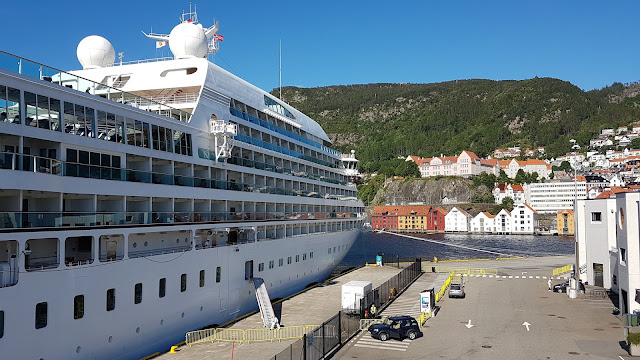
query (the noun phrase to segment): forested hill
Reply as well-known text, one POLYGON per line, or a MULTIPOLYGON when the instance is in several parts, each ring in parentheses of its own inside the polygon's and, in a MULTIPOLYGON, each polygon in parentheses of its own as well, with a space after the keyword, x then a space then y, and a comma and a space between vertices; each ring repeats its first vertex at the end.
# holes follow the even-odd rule
POLYGON ((355 148, 364 171, 376 171, 382 160, 409 155, 430 156, 459 153, 463 148, 473 151, 480 155, 491 154, 495 148, 516 145, 527 147, 544 146, 553 157, 564 153, 570 149, 569 138, 575 138, 583 146, 604 128, 640 123, 640 83, 625 85, 617 83, 603 89, 586 92, 568 82, 550 78, 534 78, 520 81, 462 80, 429 84, 372 84, 307 88, 289 87, 283 88, 283 99, 320 123, 333 142, 336 149, 346 151, 355 148))

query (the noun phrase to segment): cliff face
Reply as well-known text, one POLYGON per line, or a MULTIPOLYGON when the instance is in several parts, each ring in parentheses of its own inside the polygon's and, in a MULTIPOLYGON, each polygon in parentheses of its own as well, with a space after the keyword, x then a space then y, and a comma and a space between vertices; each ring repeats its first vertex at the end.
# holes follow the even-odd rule
POLYGON ((373 204, 382 205, 387 204, 406 204, 414 202, 421 202, 427 205, 433 205, 447 203, 471 203, 471 199, 475 194, 487 196, 489 190, 483 185, 473 189, 471 180, 462 178, 444 177, 439 178, 417 179, 402 181, 395 181, 391 183, 384 188, 380 189, 373 200, 373 204))

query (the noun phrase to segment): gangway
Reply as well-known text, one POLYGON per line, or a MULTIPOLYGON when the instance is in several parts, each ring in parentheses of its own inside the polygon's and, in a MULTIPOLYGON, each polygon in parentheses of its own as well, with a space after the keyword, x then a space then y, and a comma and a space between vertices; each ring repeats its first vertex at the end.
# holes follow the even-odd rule
POLYGON ((273 309, 271 301, 265 284, 262 278, 253 278, 253 284, 254 282, 256 296, 260 311, 261 317, 263 321, 265 327, 272 329, 280 327, 279 322, 277 318, 273 309))

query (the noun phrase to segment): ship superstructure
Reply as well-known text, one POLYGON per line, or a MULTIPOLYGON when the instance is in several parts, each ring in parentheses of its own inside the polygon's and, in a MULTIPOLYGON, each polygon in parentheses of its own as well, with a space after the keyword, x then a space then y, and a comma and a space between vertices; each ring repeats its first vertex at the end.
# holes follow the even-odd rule
POLYGON ((83 70, 64 72, 5 53, 0 53, 0 295, 0 350, 6 359, 91 359, 136 358, 164 349, 183 338, 185 332, 213 324, 222 324, 258 308, 253 280, 260 277, 272 298, 286 296, 326 277, 350 249, 362 225, 364 209, 351 182, 354 158, 346 165, 319 124, 277 98, 207 61, 206 54, 217 48, 214 36, 218 26, 207 28, 185 18, 166 39, 176 57, 124 63, 115 62, 115 51, 106 39, 96 36, 87 37, 77 48, 83 70))

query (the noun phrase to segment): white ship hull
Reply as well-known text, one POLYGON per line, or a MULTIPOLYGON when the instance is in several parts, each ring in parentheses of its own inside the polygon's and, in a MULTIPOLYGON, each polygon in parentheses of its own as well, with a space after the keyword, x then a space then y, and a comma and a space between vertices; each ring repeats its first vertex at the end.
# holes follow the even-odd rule
MULTIPOLYGON (((213 324, 222 324, 258 309, 253 284, 245 279, 245 262, 249 260, 265 264, 265 270, 254 274, 264 279, 272 299, 289 295, 303 289, 306 285, 324 280, 347 253, 358 235, 358 229, 334 233, 321 233, 268 241, 218 247, 128 260, 69 270, 21 273, 19 283, 0 292, 0 304, 15 304, 7 315, 4 322, 20 324, 21 329, 7 329, 3 338, 2 354, 5 359, 136 359, 164 349, 183 340, 186 332, 213 324), (48 301, 49 311, 48 326, 42 329, 34 329, 33 317, 20 314, 33 314, 33 304, 44 300, 48 301), (74 294, 86 294, 84 308, 85 316, 81 319, 74 319, 71 304, 74 294), (116 305, 113 311, 105 312, 105 291, 110 288, 116 288, 116 305), (143 283, 142 303, 134 305, 133 290, 135 283, 143 283), (158 281, 161 277, 167 279, 166 297, 158 298, 158 281), (180 276, 187 273, 187 290, 180 293, 180 276), (295 262, 295 254, 310 253, 315 257, 295 262), (205 270, 205 285, 199 288, 199 270, 205 270), (215 273, 218 266, 222 269, 221 283, 215 283, 215 273), (275 261, 273 270, 267 267, 268 261, 275 261), (336 247, 336 252, 329 254, 327 249, 336 247), (287 264, 287 257, 292 255, 292 264, 287 264), (284 258, 283 267, 278 264, 279 258, 284 258)), ((31 233, 28 237, 49 235, 31 233)))

